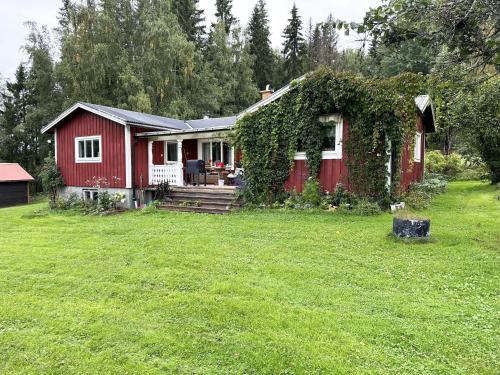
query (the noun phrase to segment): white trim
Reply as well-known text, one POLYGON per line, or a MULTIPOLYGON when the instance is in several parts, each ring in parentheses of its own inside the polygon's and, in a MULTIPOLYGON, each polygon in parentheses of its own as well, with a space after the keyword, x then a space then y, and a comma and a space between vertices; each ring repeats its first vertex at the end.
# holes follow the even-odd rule
POLYGON ((103 154, 102 146, 102 142, 101 135, 94 135, 92 136, 87 136, 75 137, 74 141, 75 145, 75 163, 101 163, 102 161, 102 152, 103 154), (88 157, 80 158, 79 155, 79 149, 78 145, 79 141, 86 141, 88 140, 92 140, 90 141, 98 140, 99 142, 99 157, 88 157))
POLYGON ((421 162, 422 146, 421 148, 422 137, 422 133, 420 132, 416 132, 415 138, 414 153, 413 158, 414 162, 421 162))
POLYGON ((387 170, 388 174, 387 175, 386 187, 388 191, 390 191, 392 179, 392 144, 391 140, 386 138, 387 144, 386 154, 388 157, 387 164, 386 162, 387 170))
POLYGON ((125 145, 125 165, 126 169, 125 180, 125 187, 128 188, 132 188, 132 162, 131 141, 132 143, 130 127, 129 125, 125 125, 124 129, 125 145))
MULTIPOLYGON (((321 156, 321 160, 329 160, 342 159, 342 146, 343 142, 342 138, 343 132, 343 117, 339 114, 333 114, 329 115, 319 117, 319 122, 326 123, 334 121, 336 122, 336 145, 335 150, 322 151, 321 156)), ((306 152, 296 152, 294 156, 294 160, 307 160, 306 152)))
MULTIPOLYGON (((210 152, 212 152, 212 143, 216 142, 221 144, 221 159, 224 159, 224 153, 223 144, 225 143, 229 145, 231 145, 230 144, 227 139, 219 138, 205 138, 201 139, 197 139, 197 146, 198 160, 203 160, 202 145, 204 143, 210 143, 210 152)), ((221 160, 225 165, 230 167, 234 167, 235 161, 234 157, 235 152, 233 146, 231 146, 231 153, 232 163, 228 164, 226 160, 221 160)), ((211 159, 213 163, 215 161, 211 159)), ((211 157, 213 156, 211 153, 211 157)))
POLYGON ((118 117, 114 116, 102 111, 97 110, 82 103, 77 102, 61 114, 55 119, 47 125, 42 128, 41 133, 44 134, 57 124, 76 110, 79 109, 83 109, 90 112, 113 121, 122 125, 126 125, 126 122, 122 119, 118 117))
POLYGON ((270 96, 262 100, 251 106, 237 115, 237 120, 246 114, 251 113, 256 111, 262 107, 267 105, 271 103, 280 98, 291 90, 296 87, 296 84, 302 81, 307 77, 307 73, 302 76, 292 81, 287 85, 280 89, 270 96))
POLYGON ((148 176, 149 182, 148 180, 148 185, 151 185, 153 180, 153 175, 152 177, 153 169, 153 141, 148 141, 148 176))
POLYGON ((55 129, 54 134, 54 157, 56 165, 57 165, 57 129, 55 129))

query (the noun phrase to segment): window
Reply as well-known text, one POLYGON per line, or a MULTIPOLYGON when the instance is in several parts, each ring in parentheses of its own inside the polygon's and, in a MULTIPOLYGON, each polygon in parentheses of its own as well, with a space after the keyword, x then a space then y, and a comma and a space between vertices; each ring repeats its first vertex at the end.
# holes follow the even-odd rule
POLYGON ((199 152, 198 157, 203 160, 207 163, 214 164, 217 162, 222 162, 227 165, 233 165, 233 154, 234 150, 229 143, 219 140, 200 140, 198 143, 198 148, 199 152))
POLYGON ((164 161, 169 162, 177 162, 178 160, 177 150, 178 146, 177 147, 177 142, 166 142, 166 160, 164 161))
POLYGON ((101 162, 101 136, 93 136, 89 137, 79 137, 75 138, 75 160, 77 163, 96 162, 101 162))
POLYGON ((331 122, 324 123, 323 129, 322 150, 323 151, 335 151, 336 149, 336 122, 330 121, 331 122))
POLYGON ((85 189, 87 190, 83 190, 83 199, 86 200, 90 200, 97 201, 98 199, 98 194, 97 190, 85 189))
POLYGON ((420 162, 421 160, 421 154, 422 150, 421 149, 422 133, 418 133, 417 131, 415 138, 414 153, 414 161, 416 162, 420 162))
MULTIPOLYGON (((319 121, 323 124, 321 143, 322 141, 322 159, 342 159, 342 141, 343 121, 342 116, 336 114, 319 117, 319 121)), ((297 151, 295 155, 295 160, 307 160, 306 153, 303 149, 302 141, 299 138, 298 143, 297 151)))

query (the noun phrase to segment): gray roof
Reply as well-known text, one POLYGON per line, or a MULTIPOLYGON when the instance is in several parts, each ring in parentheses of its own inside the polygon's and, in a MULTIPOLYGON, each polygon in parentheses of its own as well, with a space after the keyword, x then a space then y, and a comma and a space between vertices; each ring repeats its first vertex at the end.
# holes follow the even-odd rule
POLYGON ((189 128, 185 121, 171 118, 138 112, 122 109, 100 105, 89 103, 81 103, 94 109, 120 118, 130 125, 146 125, 160 128, 175 129, 180 130, 189 128))
POLYGON ((193 120, 182 120, 127 110, 95 104, 82 102, 77 102, 60 115, 50 123, 42 128, 42 133, 48 132, 60 122, 72 113, 78 109, 82 109, 106 118, 123 125, 129 125, 150 128, 155 131, 170 132, 191 132, 209 130, 216 128, 221 130, 231 128, 236 122, 236 116, 219 118, 212 118, 193 120))
POLYGON ((235 125, 238 116, 231 116, 233 117, 210 118, 203 119, 197 120, 187 120, 186 123, 190 126, 195 129, 215 128, 222 127, 231 127, 235 125))

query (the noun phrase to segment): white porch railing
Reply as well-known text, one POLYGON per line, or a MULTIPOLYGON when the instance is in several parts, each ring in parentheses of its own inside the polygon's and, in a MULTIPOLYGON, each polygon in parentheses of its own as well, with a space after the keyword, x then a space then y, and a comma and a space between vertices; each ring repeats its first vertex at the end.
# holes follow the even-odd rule
POLYGON ((149 172, 150 180, 150 185, 156 185, 162 182, 167 182, 171 185, 176 186, 183 186, 183 167, 182 163, 175 163, 164 165, 150 165, 150 174, 149 172))

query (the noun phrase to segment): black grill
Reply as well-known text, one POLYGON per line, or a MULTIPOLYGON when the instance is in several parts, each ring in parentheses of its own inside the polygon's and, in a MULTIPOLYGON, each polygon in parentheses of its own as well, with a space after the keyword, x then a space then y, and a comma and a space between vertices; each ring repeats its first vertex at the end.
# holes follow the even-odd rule
POLYGON ((202 160, 187 160, 186 165, 186 173, 189 177, 193 185, 199 184, 199 175, 202 174, 204 175, 204 183, 206 186, 206 173, 205 162, 202 160), (196 181, 195 183, 195 179, 196 177, 196 181))

